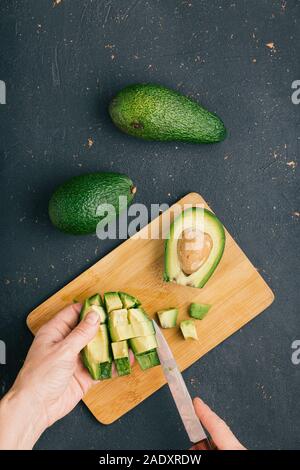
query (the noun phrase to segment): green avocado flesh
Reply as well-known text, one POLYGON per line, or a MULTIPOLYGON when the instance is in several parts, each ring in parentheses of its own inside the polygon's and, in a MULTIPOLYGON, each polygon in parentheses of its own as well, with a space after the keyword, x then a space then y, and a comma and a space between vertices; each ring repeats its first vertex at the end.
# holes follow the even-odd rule
POLYGON ((112 367, 107 364, 111 364, 111 359, 110 354, 108 333, 106 325, 100 325, 98 331, 96 335, 93 339, 83 350, 81 354, 85 365, 89 371, 91 376, 95 380, 99 380, 103 378, 109 378, 109 371, 112 367))
POLYGON ((139 300, 135 297, 123 292, 119 292, 119 295, 123 305, 123 308, 129 309, 131 308, 138 307, 140 304, 139 300))
POLYGON ((100 319, 100 324, 105 323, 107 317, 106 312, 104 308, 101 296, 99 294, 95 294, 95 295, 89 298, 90 307, 89 311, 94 311, 99 315, 100 319))
POLYGON ((128 322, 128 313, 126 309, 118 309, 120 310, 115 310, 109 313, 109 320, 112 325, 116 326, 119 324, 129 323, 128 322))
POLYGON ((130 341, 130 345, 132 349, 135 354, 141 354, 153 349, 157 348, 157 343, 155 334, 149 336, 143 337, 132 338, 130 341))
POLYGON ((92 377, 96 380, 106 379, 112 377, 112 360, 114 360, 117 372, 120 377, 131 373, 130 359, 127 339, 129 341, 138 363, 143 371, 160 364, 156 349, 157 345, 155 331, 153 324, 136 298, 124 292, 106 292, 103 297, 104 302, 98 293, 85 300, 80 316, 81 320, 92 310, 98 313, 103 310, 105 316, 100 316, 101 321, 104 323, 99 325, 99 329, 96 335, 81 352, 83 362, 92 377))
POLYGON ((123 305, 118 293, 116 292, 108 292, 104 294, 104 301, 107 312, 109 313, 114 310, 119 310, 123 308, 123 305))
POLYGON ((194 143, 212 143, 222 141, 226 136, 226 129, 221 119, 216 115, 208 111, 195 101, 173 90, 157 84, 137 84, 128 86, 120 91, 113 99, 109 106, 109 113, 115 125, 124 132, 130 135, 147 140, 168 141, 180 141, 194 143))
MULTIPOLYGON (((98 380, 112 377, 111 376, 112 370, 112 362, 110 352, 110 344, 107 326, 106 324, 100 324, 96 335, 81 352, 82 359, 91 376, 94 380, 98 380)), ((99 306, 91 304, 91 300, 93 303, 97 297, 97 303, 102 301, 100 296, 97 295, 85 300, 80 314, 80 318, 82 321, 89 312, 94 308, 99 308, 99 306)), ((104 311, 105 317, 104 322, 106 318, 106 314, 104 311)), ((100 320, 101 322, 101 315, 100 320)))
POLYGON ((182 285, 202 288, 213 274, 222 257, 225 245, 225 233, 223 225, 213 213, 206 209, 193 207, 182 212, 174 221, 171 225, 169 235, 165 243, 165 266, 164 279, 182 285), (189 238, 196 236, 200 238, 189 238))
POLYGON ((198 337, 196 328, 194 320, 185 320, 180 323, 180 328, 182 333, 184 337, 184 339, 191 339, 198 340, 198 337))
POLYGON ((74 177, 66 182, 56 189, 51 198, 49 204, 49 216, 51 221, 55 227, 64 232, 76 235, 94 233, 96 233, 97 226, 103 228, 128 206, 132 202, 136 189, 130 179, 125 175, 114 173, 94 173, 74 177), (110 208, 109 213, 109 217, 107 210, 101 209, 103 205, 110 208))
POLYGON ((136 337, 141 336, 146 336, 154 334, 154 328, 151 320, 150 321, 142 308, 137 308, 135 309, 129 309, 128 311, 125 309, 116 310, 112 311, 109 315, 109 323, 110 333, 113 341, 119 341, 136 337))
POLYGON ((132 338, 134 335, 132 328, 132 326, 127 323, 121 323, 117 325, 113 325, 109 319, 108 324, 110 333, 112 341, 116 342, 126 340, 132 338))
POLYGON ((211 307, 212 306, 208 304, 204 304, 192 303, 189 308, 189 315, 194 318, 200 320, 202 320, 206 315, 210 309, 211 307))
POLYGON ((111 343, 112 350, 117 372, 119 376, 127 375, 131 373, 131 369, 129 355, 128 346, 127 341, 119 341, 121 342, 117 342, 111 343))
POLYGON ((154 349, 141 354, 138 354, 135 356, 142 370, 144 370, 160 365, 160 361, 156 349, 154 349))
POLYGON ((177 319, 178 315, 178 309, 176 308, 168 308, 170 309, 161 310, 157 312, 157 313, 161 327, 165 329, 168 328, 172 328, 176 326, 177 319))

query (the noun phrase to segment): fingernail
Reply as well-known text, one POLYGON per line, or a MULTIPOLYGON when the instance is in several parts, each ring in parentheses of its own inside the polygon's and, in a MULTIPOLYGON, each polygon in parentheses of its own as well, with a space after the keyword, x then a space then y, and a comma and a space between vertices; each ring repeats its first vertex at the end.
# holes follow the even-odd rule
POLYGON ((100 316, 95 311, 91 311, 85 318, 85 320, 88 324, 92 325, 96 325, 100 320, 100 316))
POLYGON ((202 403, 203 403, 202 399, 198 398, 200 397, 196 397, 193 399, 194 403, 198 403, 197 402, 201 404, 202 403))

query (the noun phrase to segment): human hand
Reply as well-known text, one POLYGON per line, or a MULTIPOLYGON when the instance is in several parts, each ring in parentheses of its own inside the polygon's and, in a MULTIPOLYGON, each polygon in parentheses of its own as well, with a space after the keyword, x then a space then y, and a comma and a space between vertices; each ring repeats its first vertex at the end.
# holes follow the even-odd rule
MULTIPOLYGON (((218 450, 246 450, 244 446, 240 443, 231 431, 227 424, 215 413, 199 398, 194 398, 194 406, 196 414, 205 428, 209 433, 214 444, 218 450)), ((192 450, 200 450, 196 443, 192 448, 192 450)))
POLYGON ((85 319, 78 324, 79 315, 81 307, 79 303, 65 308, 39 330, 33 342, 23 366, 12 388, 0 403, 0 448, 31 448, 45 429, 70 412, 82 398, 91 386, 96 383, 90 376, 81 361, 79 353, 95 335, 99 326, 99 317, 96 312, 91 312, 85 319))

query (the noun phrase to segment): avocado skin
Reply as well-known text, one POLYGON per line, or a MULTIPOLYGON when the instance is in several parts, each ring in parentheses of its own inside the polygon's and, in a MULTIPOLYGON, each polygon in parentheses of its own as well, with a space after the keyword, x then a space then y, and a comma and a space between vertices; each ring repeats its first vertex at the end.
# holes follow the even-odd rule
POLYGON ((147 140, 166 141, 179 141, 193 143, 210 143, 219 142, 225 139, 226 135, 226 129, 221 119, 217 116, 204 108, 193 100, 175 91, 156 84, 134 84, 123 89, 114 97, 109 106, 109 113, 115 125, 121 130, 127 134, 147 140))
POLYGON ((76 235, 95 233, 97 225, 104 217, 96 215, 97 207, 101 204, 110 204, 114 206, 117 214, 127 207, 124 203, 119 212, 119 197, 124 195, 127 199, 127 206, 131 203, 135 192, 133 182, 125 175, 114 173, 92 173, 74 177, 67 181, 56 189, 51 198, 49 204, 49 216, 51 221, 55 227, 64 232, 76 235))

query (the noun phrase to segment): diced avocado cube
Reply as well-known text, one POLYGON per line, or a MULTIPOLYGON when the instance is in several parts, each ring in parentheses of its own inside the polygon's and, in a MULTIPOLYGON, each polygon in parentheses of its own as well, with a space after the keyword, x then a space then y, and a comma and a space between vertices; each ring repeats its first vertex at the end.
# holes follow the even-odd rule
POLYGON ((109 315, 109 318, 110 322, 112 325, 116 325, 120 323, 128 323, 128 319, 127 310, 125 309, 121 309, 117 310, 113 310, 109 315))
POLYGON ((127 341, 118 341, 120 342, 115 342, 111 343, 114 358, 117 371, 119 376, 127 375, 130 374, 131 370, 129 356, 128 346, 127 341))
POLYGON ((143 337, 138 337, 130 339, 130 344, 131 348, 135 354, 141 354, 143 353, 157 348, 157 343, 155 334, 143 337))
POLYGON ((112 376, 112 362, 110 359, 110 361, 100 364, 100 378, 101 380, 110 379, 112 376))
POLYGON ((128 346, 127 341, 118 341, 120 342, 115 342, 111 343, 112 350, 114 359, 118 359, 126 357, 128 357, 129 352, 128 351, 128 346))
POLYGON ((142 370, 145 370, 156 366, 160 364, 160 361, 156 349, 154 349, 141 354, 138 354, 135 356, 142 370))
POLYGON ((118 292, 108 292, 104 294, 104 301, 107 312, 109 313, 114 310, 118 310, 123 308, 122 302, 118 294, 118 292))
POLYGON ((155 330, 152 321, 148 320, 143 322, 137 323, 131 323, 134 335, 134 337, 138 337, 147 336, 155 334, 155 330))
POLYGON ((185 339, 189 339, 189 338, 193 339, 198 340, 197 331, 196 329, 194 320, 185 320, 180 323, 180 328, 185 339))
POLYGON ((161 327, 164 328, 172 328, 176 326, 177 319, 178 315, 178 309, 176 308, 168 308, 170 309, 166 309, 158 311, 157 313, 161 327))
POLYGON ((116 325, 114 325, 110 322, 110 318, 109 320, 109 328, 112 341, 114 342, 126 340, 134 337, 134 335, 131 324, 126 323, 120 323, 116 325))
POLYGON ((139 307, 140 308, 129 309, 128 312, 128 318, 130 323, 139 323, 147 321, 149 321, 149 319, 146 313, 143 308, 139 307))
POLYGON ((119 376, 123 376, 128 375, 132 372, 131 371, 130 361, 128 357, 126 358, 122 358, 115 360, 115 364, 118 375, 119 376))
POLYGON ((192 303, 189 308, 189 312, 190 316, 196 319, 201 320, 204 318, 210 309, 212 305, 208 304, 192 303))
POLYGON ((96 294, 92 296, 89 299, 90 304, 92 305, 103 306, 102 298, 101 298, 100 294, 96 294))
POLYGON ((139 306, 140 304, 139 300, 135 297, 123 292, 119 292, 119 295, 121 299, 123 305, 124 306, 122 307, 127 309, 139 306))

